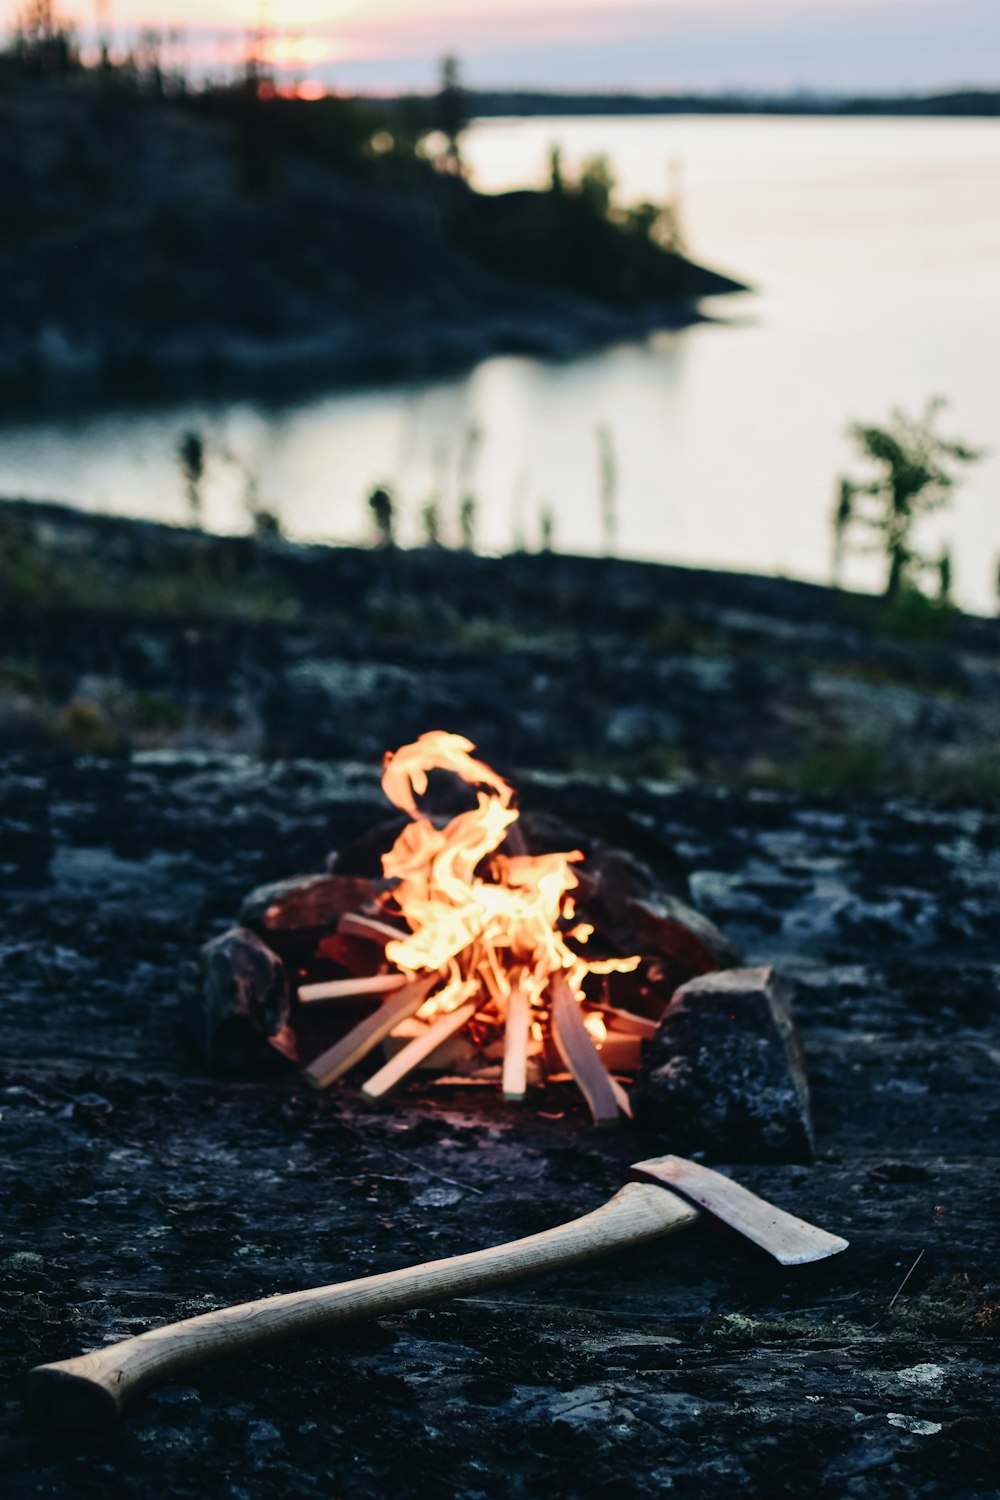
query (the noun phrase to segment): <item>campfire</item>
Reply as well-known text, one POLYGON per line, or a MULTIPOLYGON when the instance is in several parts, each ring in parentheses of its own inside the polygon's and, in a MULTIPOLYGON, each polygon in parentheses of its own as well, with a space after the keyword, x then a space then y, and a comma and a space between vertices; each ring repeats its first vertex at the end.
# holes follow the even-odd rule
POLYGON ((606 1125, 630 1110, 627 1093, 614 1073, 638 1066, 640 1038, 654 1034, 656 1022, 616 1010, 601 999, 600 976, 636 970, 640 956, 593 958, 586 953, 594 928, 578 918, 574 894, 579 882, 573 867, 584 858, 580 850, 532 855, 524 851, 512 786, 470 753, 475 747, 461 736, 433 731, 385 757, 382 787, 388 799, 410 819, 382 861, 385 878, 395 883, 379 897, 379 917, 348 913, 339 919, 337 934, 369 942, 382 952, 376 973, 299 987, 299 1001, 309 1004, 380 995, 382 1005, 310 1065, 305 1075, 318 1088, 326 1087, 387 1039, 399 1048, 361 1089, 367 1099, 380 1099, 456 1035, 465 1031, 479 1053, 502 1048, 502 1088, 508 1099, 524 1098, 530 1077, 564 1069, 576 1081, 596 1122, 606 1125), (442 824, 420 811, 432 771, 450 772, 475 791, 475 806, 442 824))
MULTIPOLYGON (((673 1140, 690 1126, 704 1135, 709 1114, 727 1097, 726 1130, 739 1138, 754 1109, 732 1099, 738 1081, 762 1076, 761 1039, 766 1033, 783 1069, 792 1025, 768 970, 740 970, 740 955, 711 922, 687 903, 686 878, 669 857, 657 874, 634 853, 537 811, 519 812, 511 785, 474 754, 474 744, 458 735, 433 731, 385 756, 381 785, 397 816, 340 848, 323 874, 303 875, 255 889, 244 899, 238 925, 203 945, 200 986, 191 991, 191 1027, 203 1056, 214 1065, 241 1068, 281 1054, 321 1090, 371 1058, 361 1097, 378 1102, 419 1069, 436 1086, 499 1086, 510 1100, 523 1100, 531 1087, 564 1081, 576 1083, 596 1124, 609 1126, 636 1109, 646 1121, 661 1117, 673 1140)), ((804 1139, 800 1106, 790 1095, 788 1138, 804 1139)))

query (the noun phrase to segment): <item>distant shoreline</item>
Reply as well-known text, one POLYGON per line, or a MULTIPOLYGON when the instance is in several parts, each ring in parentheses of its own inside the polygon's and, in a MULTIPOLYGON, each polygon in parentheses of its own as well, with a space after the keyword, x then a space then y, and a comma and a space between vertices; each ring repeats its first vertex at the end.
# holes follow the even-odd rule
POLYGON ((933 95, 837 98, 802 96, 764 96, 683 94, 571 93, 524 90, 467 91, 467 108, 474 119, 547 116, 639 116, 692 114, 705 115, 855 118, 859 117, 1000 118, 1000 89, 995 91, 961 90, 933 95))

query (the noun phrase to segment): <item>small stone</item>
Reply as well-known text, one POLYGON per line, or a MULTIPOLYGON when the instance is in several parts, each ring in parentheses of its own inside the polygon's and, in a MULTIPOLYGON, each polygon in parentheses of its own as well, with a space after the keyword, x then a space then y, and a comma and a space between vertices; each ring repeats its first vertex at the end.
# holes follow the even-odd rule
POLYGON ((212 1065, 236 1070, 254 1062, 274 1061, 277 1051, 270 1039, 287 1037, 289 994, 284 964, 255 933, 239 926, 202 946, 200 956, 202 982, 189 1001, 188 1022, 201 1055, 212 1065))
POLYGON ((12 1272, 35 1271, 43 1271, 45 1265, 44 1258, 38 1253, 27 1251, 18 1251, 6 1257, 2 1264, 5 1269, 12 1272))
POLYGON ((921 1436, 931 1436, 942 1432, 942 1424, 935 1422, 918 1418, 908 1414, 888 1413, 887 1418, 888 1423, 905 1431, 921 1436))
POLYGON ((382 876, 382 857, 390 851, 399 836, 411 821, 408 815, 401 815, 381 822, 331 855, 327 862, 327 869, 341 878, 349 877, 374 879, 382 876))
POLYGON ((263 934, 328 931, 334 928, 339 917, 346 912, 369 914, 376 895, 389 887, 387 881, 333 874, 296 877, 256 888, 243 901, 238 918, 242 924, 263 934))
POLYGON ((581 914, 596 927, 603 939, 626 953, 639 951, 673 960, 682 972, 678 983, 697 974, 740 964, 741 954, 708 918, 692 907, 680 894, 663 889, 647 866, 630 853, 598 844, 575 871, 578 879, 577 902, 581 914))
POLYGON ((626 903, 625 912, 632 925, 640 950, 659 954, 688 967, 726 969, 740 964, 741 953, 706 916, 678 898, 662 896, 655 901, 633 899, 626 903))
POLYGON ((684 1154, 700 1152, 713 1161, 809 1161, 813 1154, 813 1137, 806 1078, 788 998, 770 968, 728 969, 691 980, 675 993, 655 1037, 649 1042, 632 1094, 637 1121, 666 1139, 671 1150, 684 1154))

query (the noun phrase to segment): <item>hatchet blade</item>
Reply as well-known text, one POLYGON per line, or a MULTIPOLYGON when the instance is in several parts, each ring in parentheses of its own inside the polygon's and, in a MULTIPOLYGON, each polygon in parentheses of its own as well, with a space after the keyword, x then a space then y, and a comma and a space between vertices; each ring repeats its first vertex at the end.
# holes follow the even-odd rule
POLYGON ((849 1242, 775 1206, 720 1173, 698 1163, 673 1155, 666 1155, 633 1164, 630 1175, 635 1179, 660 1184, 702 1209, 766 1252, 781 1265, 794 1266, 822 1260, 846 1250, 849 1242))

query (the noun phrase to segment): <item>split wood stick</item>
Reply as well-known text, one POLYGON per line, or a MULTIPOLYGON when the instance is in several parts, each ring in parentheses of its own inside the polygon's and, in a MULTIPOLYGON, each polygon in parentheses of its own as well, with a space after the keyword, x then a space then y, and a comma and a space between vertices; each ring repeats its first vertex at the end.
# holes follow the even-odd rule
POLYGON ((502 1086, 504 1097, 514 1100, 524 1098, 527 1087, 527 1053, 530 1025, 530 1004, 524 992, 515 988, 508 997, 505 1023, 502 1086))
POLYGON ((633 1112, 629 1095, 627 1090, 613 1075, 609 1074, 609 1078, 614 1095, 620 1110, 629 1120, 633 1120, 633 1112))
POLYGON ((611 1006, 605 1005, 600 1007, 605 1016, 613 1018, 614 1024, 614 1029, 631 1033, 645 1039, 650 1039, 658 1033, 660 1022, 611 1006))
MULTIPOLYGON (((448 1039, 434 1052, 425 1057, 420 1065, 422 1069, 439 1070, 446 1067, 454 1067, 458 1061, 476 1056, 479 1051, 472 1037, 467 1031, 463 1036, 454 1035, 448 1039)), ((390 1061, 415 1039, 425 1036, 430 1024, 414 1016, 401 1022, 384 1041, 381 1048, 384 1061, 390 1061)))
POLYGON ((586 1101, 596 1126, 606 1128, 619 1122, 619 1104, 609 1075, 585 1025, 581 1008, 562 975, 556 975, 549 985, 550 1009, 553 1036, 558 1050, 586 1101))
MULTIPOLYGON (((456 1086, 468 1084, 495 1087, 502 1081, 502 1071, 500 1065, 488 1064, 469 1073, 438 1076, 434 1081, 435 1086, 449 1084, 456 1086)), ((559 1081, 572 1082, 572 1076, 567 1072, 555 1078, 542 1067, 536 1057, 530 1057, 528 1061, 526 1082, 529 1087, 541 1085, 548 1081, 559 1081)))
POLYGON ((398 1023, 418 1010, 440 979, 437 973, 410 984, 387 1000, 378 1011, 367 1017, 336 1044, 318 1057, 303 1072, 308 1082, 318 1089, 323 1089, 345 1073, 385 1039, 398 1023))
POLYGON ((387 923, 353 913, 345 913, 339 919, 337 927, 337 935, 361 938, 377 943, 384 947, 389 942, 405 938, 408 934, 405 930, 396 928, 387 923))
POLYGON ((423 1034, 413 1039, 362 1086, 361 1093, 366 1099, 375 1100, 384 1096, 438 1047, 472 1018, 477 1010, 476 1002, 472 1001, 442 1015, 429 1025, 423 1034))
POLYGON ((642 1038, 633 1033, 609 1029, 604 1037, 599 1043, 595 1041, 595 1047, 605 1068, 609 1073, 620 1072, 634 1072, 639 1068, 641 1061, 642 1038))
POLYGON ((301 986, 298 991, 298 999, 307 1003, 328 1000, 348 999, 357 996, 387 994, 402 989, 408 982, 404 974, 390 973, 323 982, 301 986))
MULTIPOLYGON (((593 1046, 600 1058, 602 1065, 609 1074, 620 1073, 635 1073, 640 1066, 642 1039, 636 1035, 617 1031, 610 1031, 599 1041, 588 1031, 593 1046)), ((546 1060, 550 1070, 557 1071, 562 1062, 562 1055, 556 1045, 553 1031, 547 1040, 545 1048, 546 1060)))

